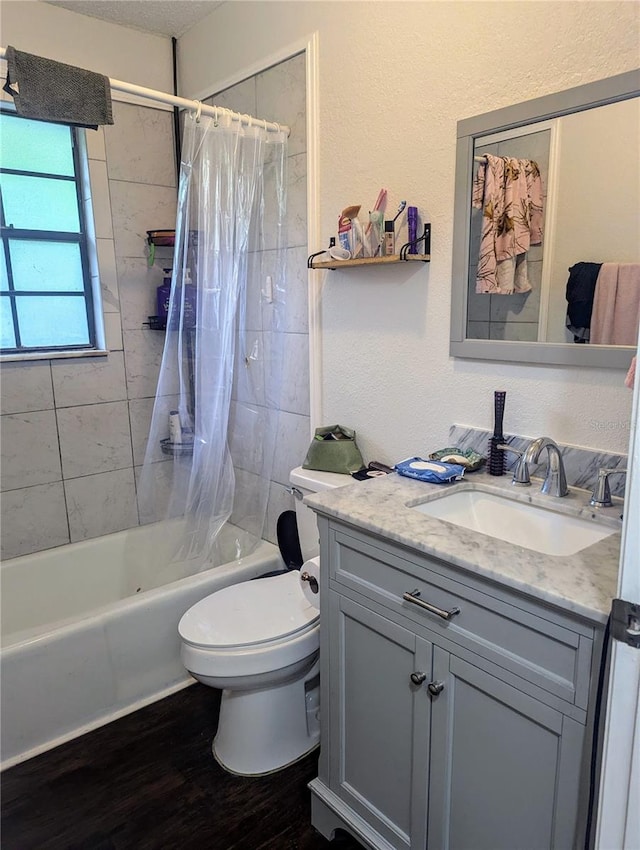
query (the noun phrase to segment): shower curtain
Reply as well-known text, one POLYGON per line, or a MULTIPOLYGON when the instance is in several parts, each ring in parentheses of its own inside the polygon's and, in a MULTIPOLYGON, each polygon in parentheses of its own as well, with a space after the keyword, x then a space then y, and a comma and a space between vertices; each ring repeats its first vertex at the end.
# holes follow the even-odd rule
POLYGON ((218 554, 216 541, 220 529, 230 518, 235 527, 235 558, 248 553, 263 536, 276 439, 279 392, 281 386, 283 309, 285 305, 286 135, 282 131, 267 132, 259 121, 235 122, 223 109, 219 118, 186 116, 182 156, 171 292, 163 354, 144 464, 138 480, 138 500, 141 524, 169 518, 164 535, 159 527, 157 552, 147 554, 149 569, 157 570, 169 565, 185 565, 174 578, 229 559, 229 553, 218 554))

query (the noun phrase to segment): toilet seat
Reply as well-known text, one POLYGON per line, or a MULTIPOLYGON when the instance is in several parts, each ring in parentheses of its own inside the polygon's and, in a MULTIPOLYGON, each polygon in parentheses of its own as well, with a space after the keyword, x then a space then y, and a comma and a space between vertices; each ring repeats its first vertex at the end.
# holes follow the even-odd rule
POLYGON ((191 607, 181 618, 178 629, 181 640, 193 648, 203 650, 221 650, 225 655, 236 650, 244 653, 261 647, 265 648, 300 637, 318 625, 319 611, 306 598, 300 585, 300 573, 294 570, 281 575, 233 585, 212 593, 191 607))

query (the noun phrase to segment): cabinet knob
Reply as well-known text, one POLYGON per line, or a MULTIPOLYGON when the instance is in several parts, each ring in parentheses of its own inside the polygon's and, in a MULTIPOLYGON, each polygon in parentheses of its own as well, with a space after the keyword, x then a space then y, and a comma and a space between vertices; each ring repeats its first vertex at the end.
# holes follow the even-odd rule
POLYGON ((436 696, 441 693, 444 689, 444 682, 439 682, 433 681, 435 682, 430 682, 427 686, 429 692, 432 696, 436 696))
POLYGON ((418 685, 422 684, 427 678, 427 674, 423 672, 420 671, 410 674, 410 678, 413 684, 418 685))

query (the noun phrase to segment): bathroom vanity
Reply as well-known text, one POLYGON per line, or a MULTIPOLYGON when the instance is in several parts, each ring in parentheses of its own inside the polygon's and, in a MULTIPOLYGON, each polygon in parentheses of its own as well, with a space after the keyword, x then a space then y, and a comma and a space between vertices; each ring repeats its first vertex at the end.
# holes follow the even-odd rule
POLYGON ((329 839, 337 828, 346 828, 368 848, 401 850, 499 850, 582 847, 585 832, 594 705, 604 628, 616 586, 620 539, 619 506, 597 515, 607 537, 572 554, 560 556, 539 553, 439 519, 415 509, 457 488, 498 494, 595 522, 585 491, 574 490, 559 500, 538 493, 538 487, 510 490, 509 479, 477 474, 466 481, 442 488, 392 475, 308 499, 318 514, 322 558, 321 649, 322 738, 319 777, 311 783, 313 825, 329 839))

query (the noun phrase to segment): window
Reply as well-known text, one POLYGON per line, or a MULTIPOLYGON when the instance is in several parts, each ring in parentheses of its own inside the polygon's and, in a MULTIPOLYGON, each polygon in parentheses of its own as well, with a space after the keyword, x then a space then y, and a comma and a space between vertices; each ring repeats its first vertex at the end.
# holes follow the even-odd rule
POLYGON ((2 354, 95 348, 95 325, 84 210, 78 130, 71 127, 21 118, 13 112, 2 110, 0 114, 0 202, 2 249, 0 262, 0 350, 2 354))

